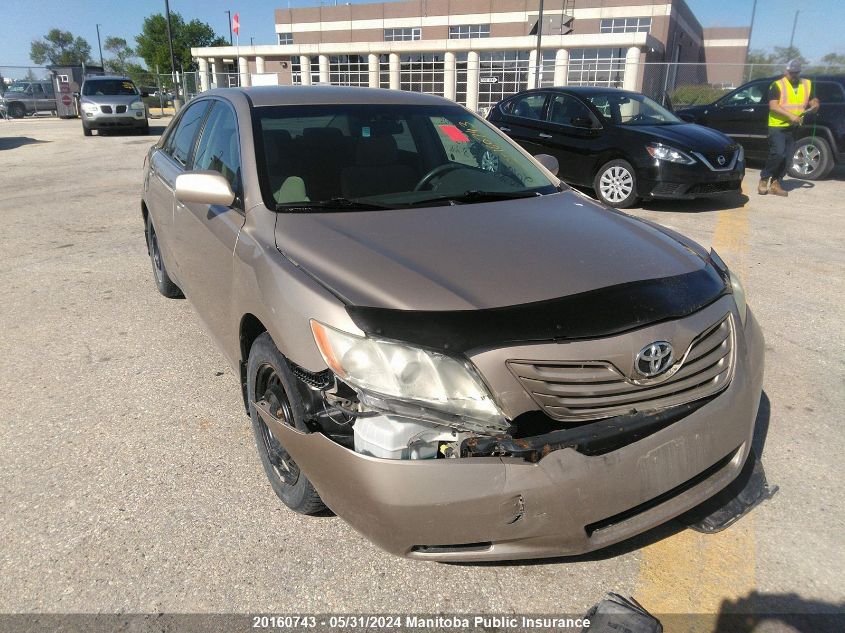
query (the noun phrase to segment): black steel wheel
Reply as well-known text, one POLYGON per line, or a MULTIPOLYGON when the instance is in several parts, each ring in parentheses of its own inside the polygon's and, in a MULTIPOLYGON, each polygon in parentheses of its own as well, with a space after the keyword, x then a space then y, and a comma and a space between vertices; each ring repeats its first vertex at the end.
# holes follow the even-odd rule
POLYGON ((146 230, 146 238, 148 251, 151 261, 155 281, 157 288, 162 295, 169 298, 183 298, 184 296, 180 288, 172 281, 167 272, 161 253, 157 235, 154 227, 152 223, 152 219, 148 215, 146 230))

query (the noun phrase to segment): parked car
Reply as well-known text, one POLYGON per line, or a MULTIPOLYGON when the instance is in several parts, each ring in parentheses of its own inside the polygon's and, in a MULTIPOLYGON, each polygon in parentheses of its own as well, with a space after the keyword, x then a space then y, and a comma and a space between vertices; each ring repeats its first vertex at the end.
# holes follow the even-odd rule
POLYGON ((8 86, 5 93, 0 98, 0 104, 12 118, 22 118, 27 115, 39 112, 55 112, 57 108, 55 94, 52 82, 46 81, 17 81, 8 86))
POLYGON ((149 134, 149 125, 146 107, 141 98, 148 96, 138 90, 130 78, 118 76, 87 76, 84 81, 80 93, 80 108, 82 115, 82 128, 85 136, 91 136, 94 130, 130 129, 143 134, 149 134))
MULTIPOLYGON (((815 84, 815 93, 821 103, 818 113, 805 116, 803 125, 796 129, 796 149, 789 171, 793 177, 814 180, 825 178, 837 164, 845 163, 845 75, 825 75, 810 78, 815 84)), ((764 161, 768 152, 768 91, 771 84, 781 77, 769 77, 751 81, 728 93, 713 103, 679 108, 676 113, 679 118, 719 130, 743 145, 749 158, 764 161)))
POLYGON ((745 164, 741 146, 722 134, 703 127, 684 123, 657 103, 642 94, 605 87, 557 87, 522 91, 492 107, 486 118, 531 153, 543 152, 555 156, 560 164, 560 177, 570 185, 591 187, 600 201, 618 208, 628 208, 640 199, 693 198, 740 193, 745 164))
POLYGON ((749 457, 763 374, 763 337, 740 284, 715 253, 668 229, 608 209, 557 180, 553 156, 531 157, 487 122, 447 99, 413 92, 318 86, 233 88, 204 92, 180 111, 145 159, 141 211, 155 283, 164 297, 186 296, 238 376, 264 470, 274 491, 289 508, 309 515, 328 507, 380 546, 398 555, 435 560, 509 559, 583 553, 625 539, 692 508, 733 481, 749 457))

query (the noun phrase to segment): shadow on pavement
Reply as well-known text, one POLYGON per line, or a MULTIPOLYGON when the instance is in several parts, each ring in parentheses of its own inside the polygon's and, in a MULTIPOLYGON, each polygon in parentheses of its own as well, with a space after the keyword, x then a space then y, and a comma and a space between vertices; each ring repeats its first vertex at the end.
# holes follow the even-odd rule
MULTIPOLYGON (((815 600, 807 600, 793 593, 785 594, 769 594, 753 591, 745 597, 735 600, 723 600, 713 633, 749 633, 780 630, 782 625, 788 626, 790 631, 797 633, 841 633, 845 628, 845 603, 832 603, 815 600)), ((665 626, 670 620, 670 616, 661 620, 665 626)))
POLYGON ((0 150, 9 150, 17 148, 24 145, 46 143, 51 141, 40 140, 29 137, 0 137, 0 150))

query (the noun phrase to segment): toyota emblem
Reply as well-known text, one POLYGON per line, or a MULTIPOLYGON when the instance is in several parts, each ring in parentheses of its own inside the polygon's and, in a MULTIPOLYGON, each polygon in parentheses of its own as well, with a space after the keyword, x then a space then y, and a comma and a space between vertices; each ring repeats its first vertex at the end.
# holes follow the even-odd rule
POLYGON ((672 345, 668 342, 664 341, 656 341, 642 348, 635 358, 635 366, 638 373, 644 377, 651 378, 658 376, 666 371, 671 367, 674 360, 674 353, 672 345))
POLYGON ((718 155, 717 157, 717 161, 720 166, 721 166, 725 165, 727 158, 723 155, 718 155))

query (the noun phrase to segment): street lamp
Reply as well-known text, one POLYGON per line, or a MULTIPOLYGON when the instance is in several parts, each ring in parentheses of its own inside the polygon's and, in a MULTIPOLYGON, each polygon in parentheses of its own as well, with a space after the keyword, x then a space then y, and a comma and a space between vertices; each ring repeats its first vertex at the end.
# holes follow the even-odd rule
POLYGON ((101 44, 100 31, 100 24, 96 24, 97 37, 99 54, 100 63, 101 69, 104 66, 103 61, 102 48, 101 44))
POLYGON ((176 79, 176 67, 172 36, 171 19, 169 7, 169 0, 165 0, 166 20, 166 27, 168 42, 171 64, 171 72, 174 79, 174 108, 177 112, 181 105, 178 82, 176 79))
POLYGON ((543 23, 544 0, 539 0, 539 13, 538 18, 536 51, 535 70, 535 88, 539 88, 541 83, 542 65, 542 56, 541 47, 543 23))
POLYGON ((795 13, 794 18, 791 35, 789 44, 789 48, 792 49, 793 47, 794 37, 796 29, 799 14, 801 10, 796 10, 795 13))

